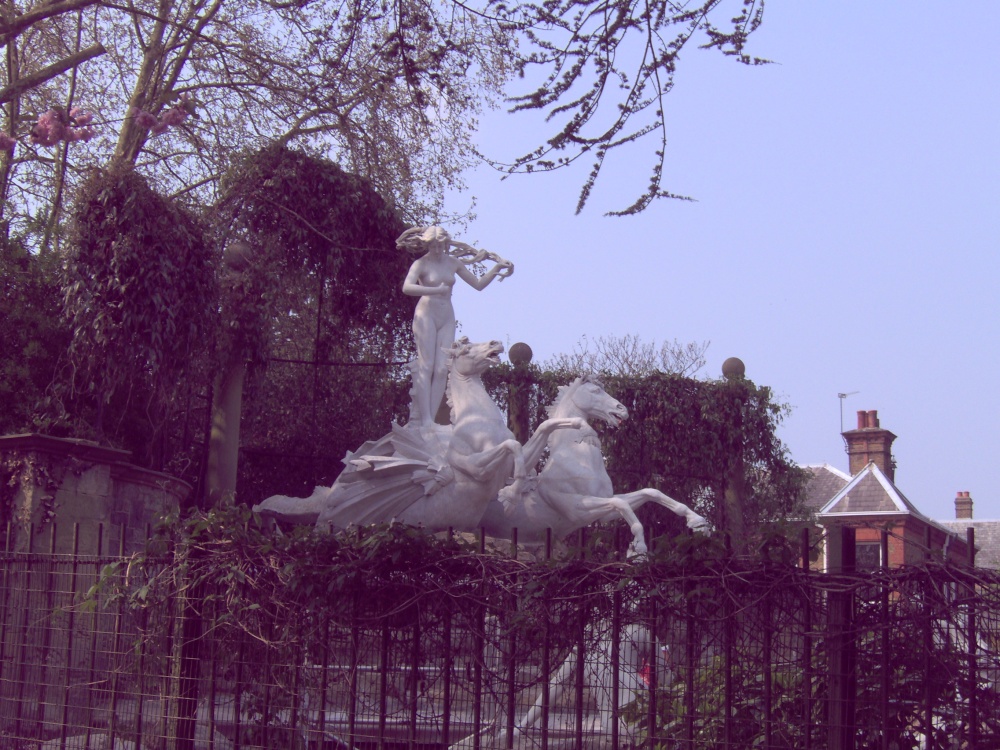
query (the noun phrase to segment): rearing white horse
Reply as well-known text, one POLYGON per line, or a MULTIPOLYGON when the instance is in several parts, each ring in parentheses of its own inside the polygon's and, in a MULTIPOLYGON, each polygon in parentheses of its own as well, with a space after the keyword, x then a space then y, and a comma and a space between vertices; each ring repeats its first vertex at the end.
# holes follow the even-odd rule
POLYGON ((629 554, 644 554, 647 550, 644 538, 644 529, 634 511, 647 502, 654 502, 685 518, 688 527, 700 531, 708 529, 708 522, 688 507, 652 487, 615 495, 604 461, 599 436, 586 420, 598 418, 615 427, 628 417, 627 409, 604 390, 599 381, 589 376, 582 376, 559 389, 559 395, 548 411, 551 419, 578 419, 583 422, 579 428, 558 430, 549 437, 550 456, 539 475, 501 490, 498 500, 488 505, 482 524, 490 535, 507 537, 516 527, 519 542, 541 542, 550 527, 554 538, 562 538, 587 525, 620 517, 628 523, 633 536, 629 554))
POLYGON ((451 528, 475 531, 488 503, 494 502, 499 490, 513 478, 516 485, 526 480, 527 469, 537 463, 551 434, 564 429, 577 429, 586 424, 582 418, 554 418, 544 421, 523 447, 513 436, 502 413, 486 392, 480 376, 497 361, 504 348, 499 341, 473 343, 462 337, 447 350, 449 373, 448 395, 453 425, 394 425, 391 432, 379 440, 366 443, 343 459, 346 467, 331 487, 317 487, 309 498, 272 497, 253 507, 256 512, 299 523, 315 522, 320 528, 344 528, 394 520, 435 530, 451 528))

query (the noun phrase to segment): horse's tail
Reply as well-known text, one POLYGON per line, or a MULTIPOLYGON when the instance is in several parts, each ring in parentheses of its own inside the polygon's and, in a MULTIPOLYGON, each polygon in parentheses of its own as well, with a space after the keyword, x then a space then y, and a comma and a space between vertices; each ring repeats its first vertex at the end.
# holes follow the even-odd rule
POLYGON ((298 498, 281 495, 272 496, 252 507, 252 511, 261 515, 296 524, 312 524, 316 522, 325 501, 330 491, 329 487, 316 487, 312 495, 305 498, 298 498))

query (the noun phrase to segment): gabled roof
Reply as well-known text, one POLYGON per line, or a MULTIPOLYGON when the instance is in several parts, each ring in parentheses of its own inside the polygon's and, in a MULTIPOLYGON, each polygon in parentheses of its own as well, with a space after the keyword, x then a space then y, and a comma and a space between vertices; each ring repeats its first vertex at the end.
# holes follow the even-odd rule
POLYGON ((964 538, 953 529, 927 517, 915 507, 873 461, 856 475, 832 498, 817 513, 817 520, 854 519, 862 518, 873 521, 883 518, 909 516, 917 519, 948 534, 964 538))
POLYGON ((851 476, 827 463, 815 465, 805 465, 801 468, 810 474, 804 489, 804 504, 810 511, 818 511, 823 507, 850 482, 851 476))
POLYGON ((928 521, 897 488, 875 463, 870 463, 859 472, 818 511, 818 516, 873 515, 912 515, 928 521))

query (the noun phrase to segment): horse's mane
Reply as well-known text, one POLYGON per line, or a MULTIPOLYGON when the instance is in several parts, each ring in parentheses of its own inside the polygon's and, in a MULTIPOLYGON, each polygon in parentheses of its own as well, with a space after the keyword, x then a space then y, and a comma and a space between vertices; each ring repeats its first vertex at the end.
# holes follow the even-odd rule
POLYGON ((594 375, 590 373, 584 373, 576 378, 567 385, 559 386, 557 390, 557 396, 553 403, 546 407, 546 413, 549 418, 553 417, 562 401, 573 393, 578 388, 582 385, 588 383, 593 383, 601 385, 600 380, 594 375))
POLYGON ((454 414, 454 406, 452 392, 452 379, 450 375, 451 363, 456 357, 466 353, 470 350, 470 342, 467 336, 463 336, 456 340, 451 347, 446 350, 449 373, 446 382, 445 394, 446 402, 450 412, 454 414))

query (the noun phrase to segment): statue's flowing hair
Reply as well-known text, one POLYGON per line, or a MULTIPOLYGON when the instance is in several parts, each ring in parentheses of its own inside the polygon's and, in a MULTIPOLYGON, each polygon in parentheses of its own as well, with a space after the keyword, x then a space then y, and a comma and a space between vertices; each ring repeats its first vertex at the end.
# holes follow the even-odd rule
POLYGON ((404 249, 414 254, 423 252, 429 243, 440 240, 444 240, 451 246, 451 238, 448 232, 440 226, 432 225, 413 227, 404 231, 396 240, 397 249, 404 249))

